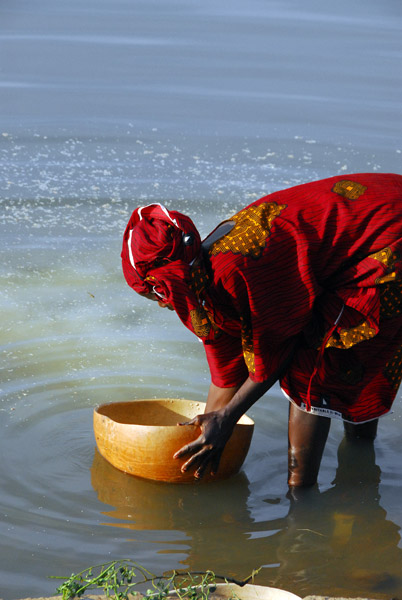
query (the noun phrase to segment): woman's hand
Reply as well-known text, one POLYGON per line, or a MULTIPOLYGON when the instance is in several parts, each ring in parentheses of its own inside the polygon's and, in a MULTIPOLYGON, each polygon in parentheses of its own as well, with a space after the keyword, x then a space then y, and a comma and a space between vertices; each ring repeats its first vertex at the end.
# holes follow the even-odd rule
POLYGON ((181 466, 181 471, 185 472, 191 467, 196 466, 195 478, 201 479, 210 464, 210 471, 213 475, 217 473, 222 452, 233 431, 235 425, 240 418, 277 380, 277 375, 275 374, 263 382, 255 382, 248 378, 240 387, 224 388, 219 388, 212 383, 208 395, 206 410, 210 411, 196 417, 190 421, 180 425, 198 425, 201 429, 201 434, 197 439, 183 447, 175 453, 173 458, 179 458, 191 453, 191 457, 181 466))
POLYGON ((201 479, 209 466, 211 474, 215 475, 218 469, 221 456, 225 446, 232 433, 234 425, 218 411, 215 411, 200 415, 189 421, 178 425, 195 425, 201 427, 201 434, 197 439, 183 447, 175 453, 174 458, 180 458, 191 453, 191 457, 181 466, 181 471, 185 472, 195 465, 197 467, 194 475, 196 479, 201 479))

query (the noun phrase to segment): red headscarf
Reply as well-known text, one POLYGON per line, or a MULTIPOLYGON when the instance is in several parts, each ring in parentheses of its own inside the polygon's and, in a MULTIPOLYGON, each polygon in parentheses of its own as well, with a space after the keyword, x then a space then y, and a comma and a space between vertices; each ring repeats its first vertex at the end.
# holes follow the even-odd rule
POLYGON ((192 281, 191 267, 194 261, 202 256, 200 235, 190 218, 176 211, 169 211, 160 204, 152 204, 136 209, 130 218, 123 237, 122 260, 123 273, 129 286, 139 293, 155 293, 163 302, 171 304, 184 324, 198 336, 206 340, 214 336, 214 330, 203 307, 200 302, 192 281))

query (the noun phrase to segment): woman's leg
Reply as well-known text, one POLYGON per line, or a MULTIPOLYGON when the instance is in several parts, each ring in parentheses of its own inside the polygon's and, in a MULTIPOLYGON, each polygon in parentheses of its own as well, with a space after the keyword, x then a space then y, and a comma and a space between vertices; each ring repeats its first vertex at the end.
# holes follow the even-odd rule
POLYGON ((363 439, 374 440, 376 436, 377 432, 378 423, 378 419, 377 419, 361 424, 355 424, 347 422, 344 422, 344 429, 346 437, 350 439, 363 439))
POLYGON ((288 482, 289 486, 310 486, 316 483, 322 456, 330 427, 330 418, 310 414, 301 410, 290 402, 289 409, 288 434, 288 482))

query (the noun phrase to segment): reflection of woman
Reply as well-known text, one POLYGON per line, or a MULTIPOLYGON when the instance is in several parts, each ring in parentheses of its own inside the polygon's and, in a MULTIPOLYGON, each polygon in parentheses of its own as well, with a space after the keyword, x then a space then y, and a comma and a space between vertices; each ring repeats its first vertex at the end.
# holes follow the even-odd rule
POLYGON ((258 575, 255 583, 287 589, 303 597, 327 589, 338 596, 353 595, 374 598, 395 596, 402 587, 402 551, 399 527, 390 520, 380 502, 380 469, 375 463, 374 443, 344 439, 338 449, 338 466, 333 486, 320 494, 318 487, 291 489, 289 513, 285 515, 287 503, 284 498, 262 500, 260 485, 256 494, 255 482, 250 486, 244 473, 212 486, 167 485, 126 475, 110 465, 96 450, 91 471, 91 481, 100 501, 113 507, 102 511, 107 525, 137 532, 129 537, 139 544, 151 544, 157 556, 169 554, 168 562, 176 557, 187 570, 208 570, 212 565, 215 572, 229 574, 239 579, 248 576, 254 568, 265 565, 258 575), (141 531, 155 532, 142 535, 141 531))
POLYGON ((188 217, 155 204, 135 210, 125 230, 122 253, 123 269, 127 282, 135 291, 176 311, 183 323, 203 341, 213 381, 208 394, 206 413, 193 420, 202 427, 199 438, 178 452, 175 457, 190 456, 181 469, 196 467, 195 477, 201 477, 206 469, 216 472, 221 453, 238 419, 278 380, 291 401, 289 419, 289 484, 293 486, 315 483, 332 416, 342 418, 359 434, 374 437, 378 417, 389 412, 402 376, 402 176, 389 174, 357 174, 335 177, 276 192, 255 202, 218 226, 202 243, 197 230, 188 217))
POLYGON ((346 436, 338 447, 338 466, 333 487, 320 494, 318 488, 304 489, 293 489, 290 493, 291 503, 285 526, 278 523, 282 531, 277 553, 281 566, 275 585, 280 587, 289 580, 298 581, 302 594, 315 593, 318 580, 320 589, 331 589, 331 593, 336 596, 351 595, 370 597, 391 597, 402 589, 402 551, 399 527, 387 518, 387 513, 381 505, 379 488, 381 472, 375 461, 375 451, 373 442, 350 439, 346 436))

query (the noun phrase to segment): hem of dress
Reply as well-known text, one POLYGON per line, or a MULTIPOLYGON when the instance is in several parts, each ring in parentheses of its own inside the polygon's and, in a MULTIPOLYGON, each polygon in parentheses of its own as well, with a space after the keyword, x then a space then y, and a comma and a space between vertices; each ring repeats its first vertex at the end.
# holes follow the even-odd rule
POLYGON ((337 419, 355 425, 366 423, 376 420, 387 415, 392 414, 393 410, 388 410, 388 411, 376 417, 371 418, 364 421, 360 421, 358 422, 349 420, 341 415, 343 414, 341 412, 330 409, 312 406, 310 411, 308 411, 306 403, 302 401, 301 405, 297 404, 295 400, 290 397, 285 390, 281 387, 280 389, 284 395, 295 407, 304 412, 308 412, 314 415, 337 419))

